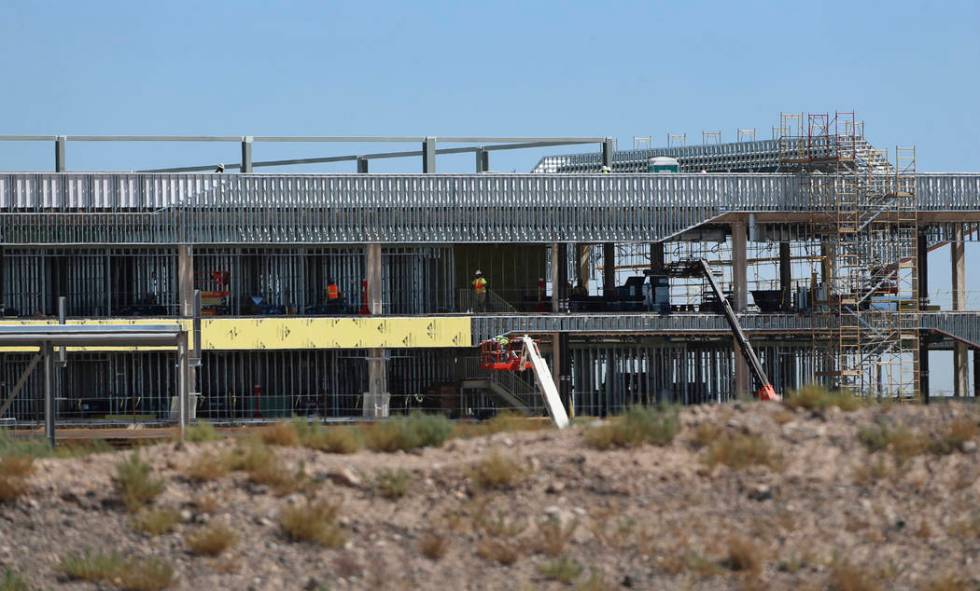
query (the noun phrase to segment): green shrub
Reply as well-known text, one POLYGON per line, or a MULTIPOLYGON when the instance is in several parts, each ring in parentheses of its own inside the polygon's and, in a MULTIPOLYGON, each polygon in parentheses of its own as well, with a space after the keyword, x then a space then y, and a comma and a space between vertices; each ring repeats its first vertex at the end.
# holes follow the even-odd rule
POLYGON ((713 442, 706 451, 705 460, 709 466, 721 464, 737 470, 742 469, 755 465, 764 465, 776 470, 780 469, 782 465, 782 458, 771 446, 768 441, 760 436, 752 434, 734 434, 724 433, 713 442))
POLYGON ((819 385, 811 384, 798 390, 789 392, 784 401, 784 405, 790 408, 801 408, 819 412, 831 407, 836 407, 845 412, 855 411, 863 405, 864 401, 851 393, 846 391, 831 391, 819 385))
POLYGON ((151 536, 156 536, 172 532, 180 520, 180 513, 173 509, 143 509, 133 517, 132 524, 133 528, 151 536))
POLYGON ((325 427, 319 424, 312 424, 298 423, 297 429, 301 444, 305 447, 326 453, 349 454, 357 452, 363 445, 359 430, 350 426, 337 426, 325 427))
POLYGON ((512 488, 525 477, 526 472, 521 463, 509 456, 504 455, 497 451, 493 451, 470 467, 468 473, 471 479, 481 488, 487 490, 504 490, 512 488))
POLYGON ((539 566, 539 572, 545 579, 557 581, 566 584, 570 584, 576 580, 582 573, 584 569, 581 564, 571 558, 563 556, 539 566))
POLYGON ((120 462, 116 465, 116 474, 113 481, 117 493, 129 511, 135 512, 153 501, 163 491, 165 484, 163 480, 151 477, 152 468, 140 459, 138 451, 134 451, 127 459, 120 462))
POLYGON ((437 447, 443 444, 452 432, 452 424, 444 415, 435 415, 416 413, 406 416, 375 422, 365 429, 365 443, 371 451, 384 452, 407 451, 427 447, 437 447))
POLYGON ((378 472, 374 480, 374 490, 382 497, 389 500, 394 500, 402 498, 407 492, 411 483, 412 479, 411 473, 402 469, 383 469, 378 472))
POLYGON ((0 580, 0 591, 29 591, 30 588, 24 579, 9 569, 5 569, 3 576, 0 580))
POLYGON ((676 409, 666 407, 649 407, 633 406, 624 415, 610 419, 601 425, 588 428, 584 435, 586 444, 596 449, 605 450, 612 448, 630 448, 645 444, 665 446, 670 444, 680 429, 680 425, 676 409))
POLYGON ((346 541, 346 535, 337 522, 337 516, 339 509, 339 505, 329 503, 322 501, 310 501, 300 504, 286 507, 280 512, 279 523, 283 536, 290 541, 315 543, 328 548, 338 548, 343 546, 346 541))
POLYGON ((62 557, 57 569, 69 579, 85 581, 96 583, 109 580, 117 576, 124 567, 125 562, 121 556, 116 553, 95 552, 87 549, 79 553, 71 553, 62 557))
POLYGON ((212 424, 204 420, 186 428, 184 437, 185 441, 194 443, 214 441, 222 439, 222 435, 218 433, 212 424))

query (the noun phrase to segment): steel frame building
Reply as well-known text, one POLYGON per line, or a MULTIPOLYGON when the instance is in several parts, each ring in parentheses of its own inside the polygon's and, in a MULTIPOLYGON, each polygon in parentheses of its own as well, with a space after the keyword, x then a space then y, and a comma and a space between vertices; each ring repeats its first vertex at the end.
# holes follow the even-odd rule
MULTIPOLYGON (((43 141, 55 145, 55 172, 0 173, 0 325, 54 324, 62 297, 67 324, 189 323, 196 289, 205 297, 201 365, 192 371, 196 415, 218 421, 258 421, 298 414, 331 418, 372 417, 419 408, 480 417, 504 408, 543 412, 531 382, 522 375, 480 371, 475 346, 500 334, 532 334, 542 341, 565 402, 579 414, 606 414, 636 403, 721 401, 751 391, 751 379, 722 318, 712 311, 699 280, 677 280, 670 286, 672 307, 655 312, 621 299, 624 280, 692 257, 712 260, 777 391, 817 381, 875 396, 929 399, 928 350, 953 349, 956 395, 968 396, 967 351, 980 349, 980 317, 965 310, 964 240, 974 239, 980 220, 980 173, 920 173, 910 150, 891 161, 868 142, 852 114, 783 116, 777 139, 617 152, 609 138, 0 136, 0 141, 43 141), (67 172, 67 145, 93 141, 240 141, 242 162, 216 174, 214 165, 141 172, 67 172), (253 162, 253 145, 263 142, 370 142, 418 142, 420 150, 253 162), (490 173, 490 156, 495 150, 595 143, 592 153, 545 157, 530 174, 490 173), (926 253, 949 243, 953 262, 953 309, 939 310, 928 302, 926 253), (356 174, 256 174, 255 168, 345 160, 356 164, 356 174), (369 174, 370 159, 421 158, 420 174, 369 174), (436 174, 438 154, 474 153, 474 174, 436 174), (488 302, 474 303, 468 284, 476 268, 483 268, 492 285, 488 302), (647 174, 647 160, 664 155, 679 159, 680 174, 647 174), (331 279, 345 296, 342 306, 327 306, 322 288, 331 279)), ((162 348, 69 348, 70 363, 56 373, 60 422, 174 421, 175 353, 162 348)), ((6 423, 29 424, 43 419, 43 383, 33 371, 31 351, 6 347, 0 355, 0 390, 6 423)))

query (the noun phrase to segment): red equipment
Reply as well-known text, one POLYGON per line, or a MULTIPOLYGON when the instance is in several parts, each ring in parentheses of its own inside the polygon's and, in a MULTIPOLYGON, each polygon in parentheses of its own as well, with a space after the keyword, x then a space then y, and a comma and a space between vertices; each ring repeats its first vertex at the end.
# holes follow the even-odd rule
POLYGON ((483 369, 501 371, 521 371, 531 368, 531 363, 524 358, 524 345, 522 340, 509 340, 505 341, 494 339, 482 341, 480 348, 480 367, 483 369))

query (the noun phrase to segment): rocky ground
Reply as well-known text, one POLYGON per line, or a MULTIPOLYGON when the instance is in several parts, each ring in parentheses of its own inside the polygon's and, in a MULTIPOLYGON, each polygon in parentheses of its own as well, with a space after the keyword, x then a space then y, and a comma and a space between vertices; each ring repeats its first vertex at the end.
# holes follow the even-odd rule
POLYGON ((151 507, 174 510, 179 519, 172 532, 154 536, 137 531, 113 484, 116 466, 129 452, 99 453, 75 459, 37 459, 23 494, 0 505, 0 570, 11 569, 32 589, 89 589, 118 587, 118 578, 96 584, 68 580, 58 566, 65 554, 87 548, 116 552, 125 557, 155 556, 174 569, 173 589, 767 589, 980 589, 980 486, 976 431, 980 410, 973 404, 895 405, 865 407, 855 411, 791 409, 775 403, 740 403, 681 410, 681 429, 670 444, 600 451, 585 444, 586 423, 562 432, 547 429, 452 440, 417 452, 329 454, 301 447, 272 447, 275 464, 304 475, 299 492, 277 491, 239 470, 196 483, 186 476, 196 457, 216 458, 242 444, 234 438, 208 443, 154 445, 139 452, 166 485, 151 507), (279 524, 287 507, 305 507, 309 497, 339 506, 333 545, 289 541, 279 524), (235 544, 215 558, 190 552, 187 539, 210 524, 224 523, 237 534, 235 544), (404 496, 398 485, 380 486, 378 474, 396 475, 406 471, 404 496), (883 427, 902 436, 882 440, 883 427), (959 439, 948 434, 955 424, 959 439))

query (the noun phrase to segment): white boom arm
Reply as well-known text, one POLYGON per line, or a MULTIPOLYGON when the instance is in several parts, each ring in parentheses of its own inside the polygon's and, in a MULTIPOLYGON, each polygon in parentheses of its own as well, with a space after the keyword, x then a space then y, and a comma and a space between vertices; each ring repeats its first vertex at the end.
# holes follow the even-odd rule
POLYGON ((524 344, 524 351, 523 355, 531 364, 537 384, 542 394, 551 419, 560 430, 569 426, 569 418, 561 402, 558 391, 546 362, 540 354, 537 345, 528 335, 521 337, 524 344))

